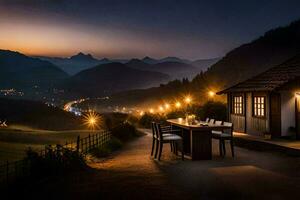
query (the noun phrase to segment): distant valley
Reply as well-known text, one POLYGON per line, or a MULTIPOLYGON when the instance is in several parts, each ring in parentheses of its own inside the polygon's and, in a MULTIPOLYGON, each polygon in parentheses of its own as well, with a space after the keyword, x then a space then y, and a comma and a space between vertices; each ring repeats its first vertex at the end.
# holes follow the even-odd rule
POLYGON ((30 57, 20 53, 7 50, 0 50, 0 70, 1 74, 0 87, 0 96, 7 96, 48 101, 58 101, 55 99, 70 99, 84 97, 97 97, 134 89, 143 89, 158 86, 175 79, 191 78, 201 72, 206 70, 212 64, 218 60, 216 59, 195 61, 198 65, 195 64, 191 61, 181 59, 174 57, 168 57, 161 59, 155 59, 148 57, 141 59, 132 59, 128 60, 120 59, 111 60, 106 58, 98 59, 89 54, 79 53, 69 58, 30 57))

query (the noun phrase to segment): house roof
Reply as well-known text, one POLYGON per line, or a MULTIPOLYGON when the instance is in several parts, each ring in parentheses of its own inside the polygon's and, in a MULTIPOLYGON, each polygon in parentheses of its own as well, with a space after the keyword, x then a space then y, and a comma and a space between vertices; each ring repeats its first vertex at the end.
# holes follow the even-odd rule
POLYGON ((297 79, 295 78, 300 78, 300 54, 296 56, 277 66, 273 67, 266 71, 256 76, 245 81, 239 83, 235 85, 217 93, 217 94, 221 94, 231 92, 244 92, 249 91, 247 92, 256 91, 272 91, 291 81, 297 79))

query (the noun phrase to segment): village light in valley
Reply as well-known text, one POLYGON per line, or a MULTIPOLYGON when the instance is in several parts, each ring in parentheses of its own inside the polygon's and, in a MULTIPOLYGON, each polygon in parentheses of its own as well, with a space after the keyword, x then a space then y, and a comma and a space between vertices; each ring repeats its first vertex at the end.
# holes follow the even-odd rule
POLYGON ((154 112, 155 111, 151 108, 150 107, 149 111, 152 115, 154 112))

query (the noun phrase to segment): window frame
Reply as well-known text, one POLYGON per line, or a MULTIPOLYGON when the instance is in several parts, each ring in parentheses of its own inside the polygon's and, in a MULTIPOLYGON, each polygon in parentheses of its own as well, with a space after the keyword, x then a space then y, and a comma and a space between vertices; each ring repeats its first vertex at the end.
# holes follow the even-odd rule
POLYGON ((267 99, 265 95, 253 95, 252 102, 252 116, 256 118, 266 118, 266 103, 267 99), (263 98, 263 103, 261 103, 261 101, 263 98), (257 114, 259 113, 264 113, 262 114, 257 114), (257 99, 258 98, 260 99, 257 99), (255 102, 256 101, 258 102, 255 102))
POLYGON ((236 95, 232 95, 231 108, 231 114, 236 115, 238 115, 243 116, 244 114, 244 96, 241 94, 234 94, 236 95), (236 102, 236 98, 240 98, 241 101, 236 102), (235 112, 237 111, 241 110, 240 111, 242 112, 235 112))

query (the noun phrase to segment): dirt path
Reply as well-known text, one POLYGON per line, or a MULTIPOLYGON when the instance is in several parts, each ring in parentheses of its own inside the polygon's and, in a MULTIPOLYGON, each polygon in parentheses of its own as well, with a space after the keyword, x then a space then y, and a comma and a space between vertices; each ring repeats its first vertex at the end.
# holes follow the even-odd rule
POLYGON ((43 184, 39 185, 37 191, 31 193, 31 197, 40 197, 41 195, 50 199, 57 199, 57 197, 69 199, 170 199, 265 199, 282 199, 299 197, 300 181, 300 158, 288 157, 271 153, 263 152, 251 151, 244 149, 236 148, 236 157, 232 158, 229 156, 222 158, 218 156, 217 145, 216 141, 213 142, 213 160, 207 161, 194 161, 188 160, 182 161, 177 157, 171 154, 168 144, 164 152, 161 163, 151 158, 150 159, 151 136, 147 135, 137 139, 125 146, 122 150, 103 162, 90 162, 90 169, 74 176, 63 177, 54 183, 43 184))

